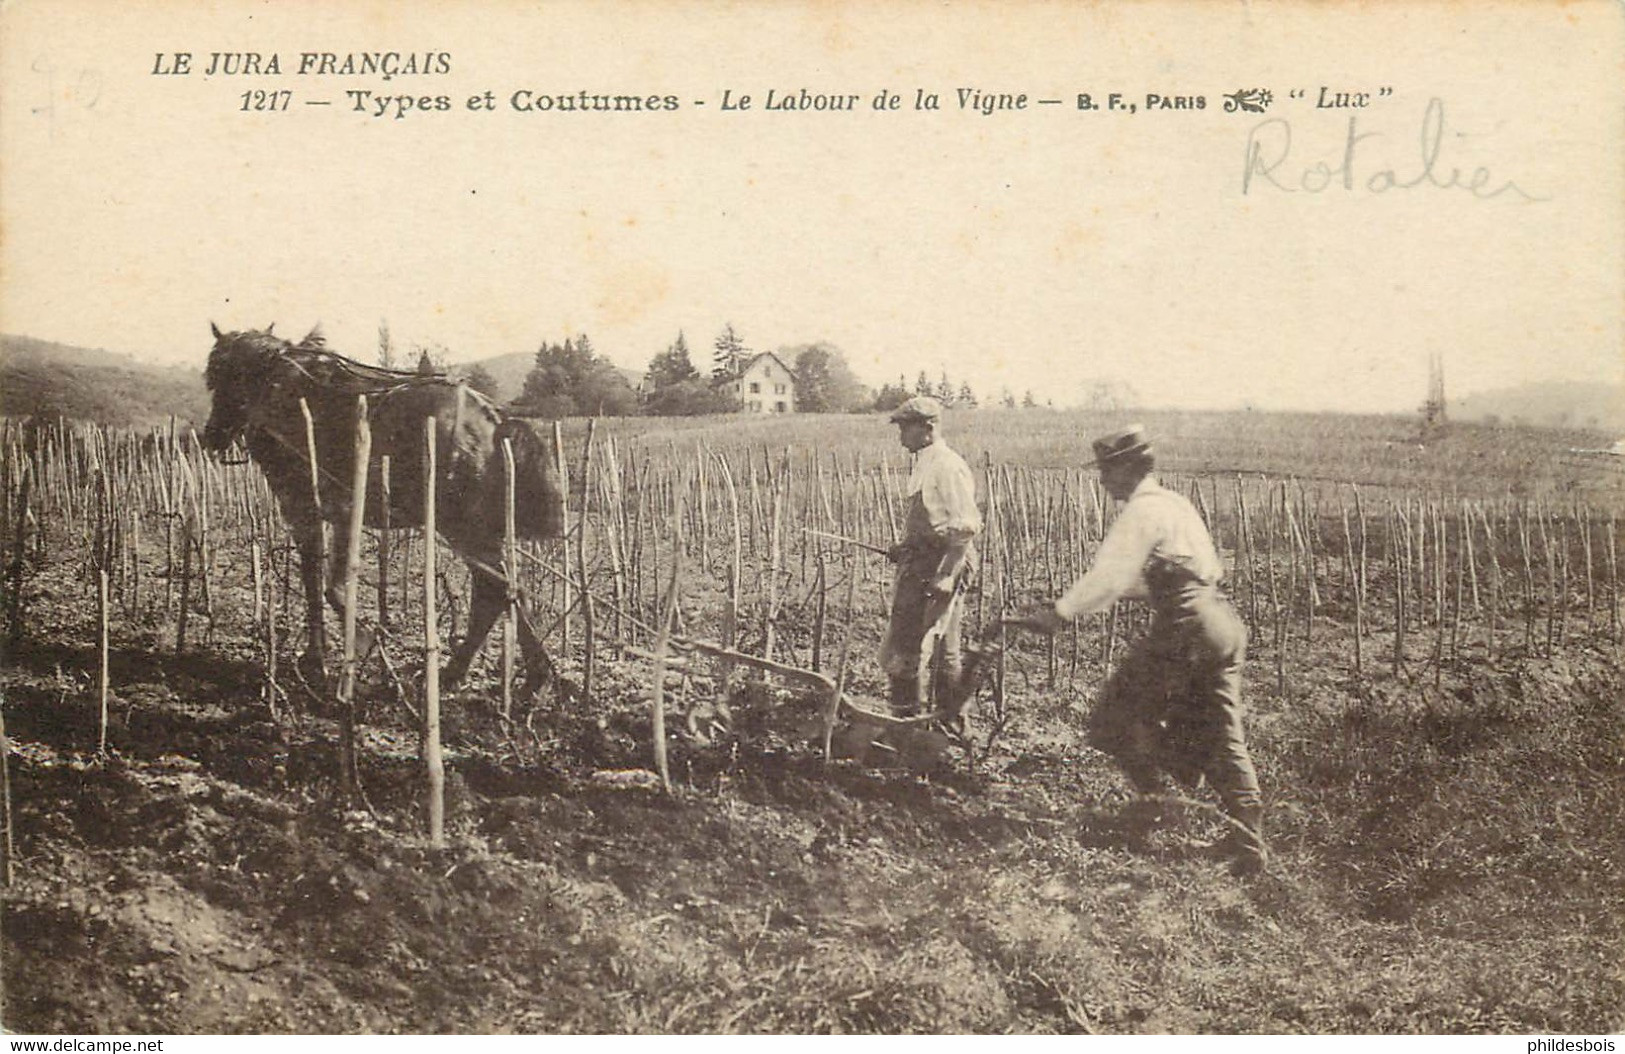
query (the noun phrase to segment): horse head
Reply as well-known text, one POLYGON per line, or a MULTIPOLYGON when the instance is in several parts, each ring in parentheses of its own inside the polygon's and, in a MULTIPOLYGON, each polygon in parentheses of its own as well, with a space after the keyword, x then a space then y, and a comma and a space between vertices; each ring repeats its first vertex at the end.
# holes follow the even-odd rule
POLYGON ((271 329, 222 332, 211 322, 215 343, 209 355, 205 371, 205 381, 212 398, 211 412, 202 437, 204 448, 221 453, 243 436, 255 406, 265 396, 268 373, 288 343, 272 335, 271 329))

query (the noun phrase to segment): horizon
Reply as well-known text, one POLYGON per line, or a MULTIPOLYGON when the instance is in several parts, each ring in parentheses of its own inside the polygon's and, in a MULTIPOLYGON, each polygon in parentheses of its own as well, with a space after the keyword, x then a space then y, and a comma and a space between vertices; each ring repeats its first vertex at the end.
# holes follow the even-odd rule
MULTIPOLYGON (((1315 416, 1398 417, 1415 416, 1421 404, 1420 398, 1408 406, 1397 406, 1391 409, 1339 409, 1334 407, 1268 406, 1242 404, 1175 405, 1150 403, 1143 401, 1121 403, 1108 410, 1089 406, 1081 402, 1049 404, 1034 394, 1036 406, 1017 409, 1037 409, 1057 412, 1180 413, 1202 414, 1254 413, 1315 416)), ((149 363, 133 352, 114 348, 80 345, 29 334, 0 332, 0 339, 34 341, 126 359, 139 368, 192 370, 202 374, 203 362, 149 363)), ((1452 391, 1447 383, 1446 404, 1453 405, 1475 398, 1527 391, 1548 385, 1586 385, 1594 383, 1561 378, 1553 378, 1498 388, 1452 391)), ((509 352, 478 359, 446 359, 447 366, 466 368, 486 363, 496 358, 535 354, 531 352, 509 352)), ((998 393, 974 391, 978 404, 972 408, 950 406, 949 409, 999 410, 1006 409, 994 401, 998 393)), ((331 350, 346 357, 371 364, 377 363, 377 356, 357 356, 329 341, 326 346, 331 350)), ((395 369, 411 370, 410 358, 418 354, 419 348, 411 347, 397 360, 395 369)), ((751 349, 751 353, 770 352, 777 353, 788 348, 829 342, 797 341, 777 348, 751 349)), ((859 376, 872 395, 878 394, 881 386, 859 376)), ((641 373, 645 370, 612 362, 619 370, 641 373)), ((1625 381, 1611 385, 1625 399, 1625 381)), ((710 372, 695 360, 695 367, 703 374, 710 372)), ((1595 427, 1605 432, 1610 431, 1605 421, 1595 427)), ((288 332, 309 333, 308 327, 301 332, 297 327, 288 332)), ((1024 392, 1011 392, 1019 400, 1024 392)), ((862 415, 863 411, 852 411, 851 415, 862 415)), ((958 381, 950 374, 950 381, 958 381)))

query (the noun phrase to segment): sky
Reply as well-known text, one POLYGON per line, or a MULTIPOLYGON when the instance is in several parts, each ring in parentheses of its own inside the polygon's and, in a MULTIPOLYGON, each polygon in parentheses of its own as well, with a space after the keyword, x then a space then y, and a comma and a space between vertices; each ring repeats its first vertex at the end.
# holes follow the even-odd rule
POLYGON ((1625 9, 1614 3, 1413 4, 656 2, 181 3, 12 0, 0 14, 0 331, 133 354, 150 363, 202 366, 211 325, 298 335, 319 322, 334 349, 371 359, 384 320, 397 346, 440 345, 454 362, 525 350, 584 331, 618 365, 641 368, 681 332, 701 359, 727 323, 755 350, 827 340, 870 385, 921 372, 1073 406, 1102 381, 1132 390, 1147 406, 1375 411, 1413 410, 1426 394, 1430 354, 1443 354, 1452 395, 1545 380, 1625 382, 1625 9), (637 113, 539 112, 526 100, 585 92, 671 98, 677 109, 637 113), (302 53, 415 55, 430 73, 297 73, 302 53), (278 72, 207 76, 211 52, 277 55, 278 72), (1028 97, 1025 108, 986 113, 959 104, 959 89, 1028 97), (858 99, 850 111, 768 108, 802 92, 858 99), (1224 111, 1225 94, 1262 88, 1272 95, 1264 112, 1224 111), (290 92, 285 110, 254 111, 255 92, 290 92), (1185 109, 1148 107, 1150 94, 1187 97, 1185 109), (937 94, 941 110, 915 109, 916 90, 937 94), (879 92, 897 94, 897 110, 874 109, 879 92))

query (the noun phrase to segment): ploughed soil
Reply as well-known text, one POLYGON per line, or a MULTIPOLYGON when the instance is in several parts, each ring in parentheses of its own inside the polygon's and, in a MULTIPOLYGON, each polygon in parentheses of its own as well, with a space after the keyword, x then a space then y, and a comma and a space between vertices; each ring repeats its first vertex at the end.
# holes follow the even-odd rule
POLYGON ((1247 672, 1254 749, 1270 805, 1271 871, 1238 880, 1203 846, 1222 832, 1208 799, 1130 804, 1114 771, 1078 734, 1090 693, 1048 688, 1044 653, 1013 650, 1004 684, 1010 721, 988 747, 992 705, 984 694, 969 734, 937 760, 880 750, 826 764, 816 742, 818 698, 744 674, 729 695, 731 726, 715 720, 716 683, 695 680, 673 690, 669 794, 651 774, 648 662, 600 650, 590 704, 543 695, 499 716, 490 658, 447 703, 446 846, 428 844, 407 650, 391 639, 362 666, 359 799, 341 795, 333 710, 294 686, 270 709, 254 641, 227 617, 176 655, 173 626, 150 615, 114 620, 106 753, 101 752, 94 622, 74 568, 38 568, 29 581, 27 629, 1 671, 14 853, 3 907, 5 1028, 26 1033, 587 1032, 1604 1032, 1625 1029, 1625 683, 1606 625, 1532 654, 1509 636, 1492 662, 1479 640, 1433 670, 1425 634, 1397 678, 1370 637, 1365 678, 1351 676, 1348 628, 1329 619, 1294 650, 1284 677, 1264 645, 1247 672), (693 732, 680 712, 698 702, 693 732))

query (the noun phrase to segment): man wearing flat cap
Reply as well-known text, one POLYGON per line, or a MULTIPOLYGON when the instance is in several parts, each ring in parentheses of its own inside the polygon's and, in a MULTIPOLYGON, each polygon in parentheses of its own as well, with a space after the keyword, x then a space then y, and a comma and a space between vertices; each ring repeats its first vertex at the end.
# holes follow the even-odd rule
POLYGON ((957 683, 961 670, 960 625, 963 605, 962 596, 975 557, 973 543, 983 524, 975 499, 974 475, 964 459, 947 445, 940 433, 942 406, 936 399, 921 395, 902 404, 889 417, 899 428, 899 441, 916 457, 906 488, 907 509, 901 540, 887 555, 898 567, 888 630, 881 652, 881 663, 890 681, 890 704, 901 715, 923 712, 930 696, 934 658, 939 661, 935 671, 945 684, 957 683))
POLYGON ((1104 487, 1122 505, 1089 570, 1052 605, 1029 609, 1013 621, 1052 634, 1068 621, 1105 610, 1121 597, 1146 598, 1154 612, 1149 633, 1130 650, 1106 684, 1089 719, 1089 742, 1114 758, 1139 794, 1156 794, 1166 773, 1192 789, 1205 777, 1234 823, 1223 845, 1237 874, 1263 871, 1267 858, 1261 831, 1262 805, 1258 781, 1244 736, 1241 676, 1246 640, 1246 628, 1217 588, 1224 569, 1205 524, 1187 498, 1163 488, 1155 479, 1152 447, 1138 424, 1095 440, 1094 453, 1104 487))

